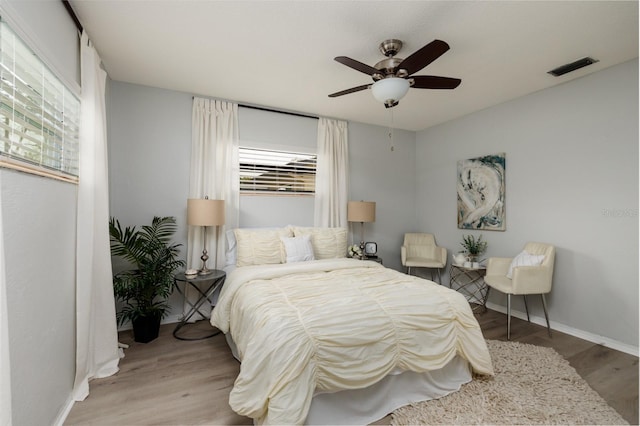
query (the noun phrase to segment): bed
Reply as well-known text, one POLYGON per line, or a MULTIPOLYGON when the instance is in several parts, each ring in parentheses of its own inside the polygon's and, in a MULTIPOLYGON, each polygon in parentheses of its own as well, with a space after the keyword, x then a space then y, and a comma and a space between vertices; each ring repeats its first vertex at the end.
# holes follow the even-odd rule
POLYGON ((456 292, 424 279, 406 275, 373 262, 346 258, 346 230, 333 229, 288 227, 261 231, 234 230, 236 249, 235 267, 229 274, 211 316, 211 323, 225 334, 234 354, 242 364, 229 399, 230 407, 239 414, 253 418, 256 424, 367 424, 405 404, 439 397, 459 389, 460 385, 471 380, 471 372, 493 375, 490 357, 479 326, 465 298, 456 292))

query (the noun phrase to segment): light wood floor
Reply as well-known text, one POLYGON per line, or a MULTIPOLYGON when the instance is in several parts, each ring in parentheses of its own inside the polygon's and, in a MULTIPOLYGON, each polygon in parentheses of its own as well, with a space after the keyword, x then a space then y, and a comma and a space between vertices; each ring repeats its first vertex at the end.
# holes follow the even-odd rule
MULTIPOLYGON (((175 425, 222 424, 228 425, 251 424, 251 420, 237 415, 227 405, 228 396, 240 366, 233 358, 222 335, 200 341, 181 341, 172 337, 173 325, 163 325, 159 338, 147 344, 134 343, 130 331, 120 333, 120 341, 131 345, 125 351, 126 357, 121 360, 119 373, 111 377, 93 380, 90 384, 90 395, 86 400, 75 404, 66 421, 66 425, 175 425)), ((553 348, 570 362, 582 377, 614 408, 631 424, 638 424, 638 358, 558 332, 553 332, 553 337, 549 338, 545 328, 517 319, 512 319, 512 340, 553 348)), ((486 339, 506 340, 506 315, 492 311, 476 315, 486 339)), ((190 326, 189 333, 206 332, 210 327, 205 321, 190 326)), ((389 415, 375 424, 389 424, 389 415)))

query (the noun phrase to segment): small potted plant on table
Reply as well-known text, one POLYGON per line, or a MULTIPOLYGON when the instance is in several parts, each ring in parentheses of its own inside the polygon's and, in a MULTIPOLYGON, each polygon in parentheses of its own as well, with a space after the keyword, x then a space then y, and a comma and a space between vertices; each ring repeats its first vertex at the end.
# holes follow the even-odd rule
POLYGON ((151 226, 142 226, 139 230, 135 227, 126 227, 123 231, 118 220, 111 218, 109 225, 111 248, 111 254, 132 263, 134 269, 117 273, 113 278, 114 296, 125 304, 117 315, 118 324, 121 325, 131 320, 135 342, 147 343, 157 338, 161 319, 165 316, 169 309, 167 298, 171 295, 173 284, 173 273, 177 268, 185 266, 185 261, 177 259, 181 244, 171 244, 170 239, 177 229, 175 217, 154 217, 151 226))
POLYGON ((486 250, 487 246, 487 242, 482 240, 482 235, 479 235, 477 240, 474 235, 463 235, 463 241, 460 243, 464 249, 463 253, 467 254, 468 261, 473 263, 476 262, 480 262, 479 258, 486 250))

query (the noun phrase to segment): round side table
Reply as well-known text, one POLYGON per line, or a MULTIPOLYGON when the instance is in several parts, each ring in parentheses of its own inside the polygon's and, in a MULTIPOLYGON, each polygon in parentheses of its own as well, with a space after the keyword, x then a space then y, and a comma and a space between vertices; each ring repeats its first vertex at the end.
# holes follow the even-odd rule
POLYGON ((207 317, 198 309, 206 302, 212 303, 210 299, 216 290, 222 286, 226 278, 226 272, 219 270, 212 270, 208 275, 199 275, 187 278, 183 271, 174 275, 174 285, 178 293, 182 294, 185 302, 191 307, 176 326, 173 332, 174 337, 181 340, 199 340, 215 336, 221 332, 217 330, 212 334, 207 335, 203 337, 193 338, 182 337, 178 335, 178 331, 184 327, 188 321, 196 312, 203 317, 207 317), (186 289, 188 285, 198 293, 198 299, 193 303, 186 298, 186 289), (181 290, 178 283, 184 283, 184 290, 181 290), (199 285, 202 284, 205 290, 199 285))
POLYGON ((484 281, 484 277, 486 273, 486 267, 474 268, 470 268, 460 265, 452 264, 450 268, 450 282, 448 286, 464 295, 467 300, 472 306, 472 311, 476 312, 480 310, 486 311, 486 301, 488 294, 488 287, 484 281))

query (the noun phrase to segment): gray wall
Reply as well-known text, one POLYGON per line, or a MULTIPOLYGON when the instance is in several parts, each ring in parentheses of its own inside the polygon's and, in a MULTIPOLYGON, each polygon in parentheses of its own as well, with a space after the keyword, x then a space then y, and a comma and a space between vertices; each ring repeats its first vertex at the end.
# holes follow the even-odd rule
MULTIPOLYGON (((8 314, 11 368, 12 413, 14 425, 43 425, 55 423, 70 405, 75 371, 75 251, 77 186, 70 184, 0 168, 2 179, 1 189, 7 286, 8 314)), ((78 42, 76 31, 61 2, 52 0, 33 1, 1 1, 0 12, 18 34, 27 35, 33 49, 46 56, 45 60, 63 74, 64 80, 71 80, 77 92, 78 42)))
MULTIPOLYGON (((415 155, 416 145, 414 132, 395 130, 393 134, 393 152, 388 135, 388 128, 358 123, 349 123, 350 163, 350 200, 376 201, 376 221, 372 223, 365 223, 365 240, 378 242, 378 254, 382 259, 385 266, 401 271, 400 250, 405 232, 410 232, 417 228, 417 222, 415 198, 415 155)), ((352 226, 353 241, 357 243, 360 239, 360 224, 355 222, 352 226)))
POLYGON ((4 169, 0 169, 2 176, 1 190, 6 269, 12 402, 13 423, 17 425, 52 424, 69 401, 75 375, 75 283, 76 189, 75 185, 4 169))
MULTIPOLYGON (((519 252, 527 240, 553 243, 557 248, 553 289, 548 298, 551 320, 558 328, 599 341, 622 344, 622 349, 638 349, 638 61, 634 60, 570 82, 417 133, 417 209, 420 228, 435 232, 438 242, 456 253, 463 234, 482 234, 489 243, 487 255, 511 257, 519 252), (456 161, 499 152, 506 152, 506 232, 464 231, 456 228, 456 161)), ((502 306, 506 304, 504 296, 494 291, 489 302, 502 306)), ((540 319, 542 311, 537 297, 532 311, 540 319)), ((514 309, 525 311, 519 300, 514 309)))

